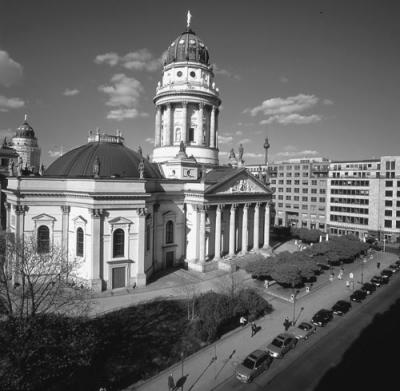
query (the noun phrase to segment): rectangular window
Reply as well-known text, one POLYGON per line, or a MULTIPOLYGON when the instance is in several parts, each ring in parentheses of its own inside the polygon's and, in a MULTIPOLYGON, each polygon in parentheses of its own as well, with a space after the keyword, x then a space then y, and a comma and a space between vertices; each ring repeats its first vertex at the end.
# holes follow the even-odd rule
POLYGON ((312 180, 311 183, 311 185, 315 185, 316 187, 317 183, 317 180, 312 180))
MULTIPOLYGON (((295 180, 294 183, 295 185, 299 185, 300 184, 300 180, 295 180)), ((400 186, 400 185, 399 184, 399 186, 400 186)))
POLYGON ((311 191, 312 194, 317 194, 317 189, 316 188, 312 188, 311 191))
POLYGON ((393 191, 385 191, 385 197, 392 197, 393 195, 393 191))
POLYGON ((303 203, 304 202, 308 202, 308 197, 304 196, 302 198, 303 203))
POLYGON ((385 210, 385 216, 390 217, 392 216, 392 210, 385 210))
POLYGON ((278 207, 281 208, 283 208, 283 203, 278 203, 278 207))
POLYGON ((278 195, 278 200, 283 200, 283 195, 278 195))
POLYGON ((291 196, 289 195, 287 195, 286 198, 286 200, 291 200, 291 196))
POLYGON ((306 205, 302 205, 302 210, 307 210, 308 208, 308 206, 306 205))
POLYGON ((289 185, 291 185, 292 181, 290 180, 286 180, 286 184, 289 185))
POLYGON ((294 188, 294 193, 299 193, 300 191, 300 189, 298 188, 294 188))
POLYGON ((388 187, 393 187, 393 181, 385 181, 385 186, 388 187))
POLYGON ((299 201, 299 196, 294 196, 294 200, 297 201, 299 201))
POLYGON ((320 203, 325 203, 325 197, 320 197, 319 200, 320 203))
POLYGON ((392 228, 392 221, 390 220, 384 220, 384 224, 385 228, 392 228))
POLYGON ((311 197, 311 202, 317 202, 317 198, 315 197, 311 197))
POLYGON ((190 127, 192 128, 189 128, 189 140, 187 141, 191 142, 194 142, 194 128, 190 127))
POLYGON ((392 200, 385 200, 385 206, 387 207, 391 207, 392 205, 392 200))
POLYGON ((396 221, 396 228, 400 228, 400 221, 396 221))
POLYGON ((307 188, 303 188, 302 191, 303 194, 308 194, 308 189, 307 188))

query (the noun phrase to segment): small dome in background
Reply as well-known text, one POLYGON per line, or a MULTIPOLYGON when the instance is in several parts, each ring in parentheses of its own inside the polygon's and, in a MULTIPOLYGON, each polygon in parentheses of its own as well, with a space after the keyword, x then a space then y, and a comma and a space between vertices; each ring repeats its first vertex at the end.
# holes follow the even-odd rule
POLYGON ((15 137, 21 138, 36 139, 34 131, 27 121, 27 117, 25 114, 25 119, 24 121, 17 129, 15 137))

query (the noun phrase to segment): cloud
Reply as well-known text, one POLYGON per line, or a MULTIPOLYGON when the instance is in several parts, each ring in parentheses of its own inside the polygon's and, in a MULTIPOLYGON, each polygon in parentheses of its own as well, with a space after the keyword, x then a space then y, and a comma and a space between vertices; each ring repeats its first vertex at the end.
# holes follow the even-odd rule
POLYGON ((239 136, 243 135, 243 131, 239 130, 234 133, 238 136, 239 136))
POLYGON ((213 70, 216 75, 227 76, 225 77, 231 78, 236 80, 240 80, 241 78, 240 76, 229 71, 225 69, 219 68, 214 62, 213 66, 213 70))
POLYGON ((53 158, 57 158, 63 155, 63 147, 61 146, 54 146, 50 151, 49 149, 48 154, 53 158))
POLYGON ((0 139, 9 138, 10 138, 14 137, 15 133, 11 128, 7 128, 9 129, 0 129, 0 139))
POLYGON ((301 151, 289 151, 279 152, 276 154, 277 156, 290 157, 297 156, 302 155, 300 156, 309 155, 318 155, 319 153, 318 151, 314 150, 305 150, 301 151))
POLYGON ((4 86, 9 87, 13 84, 17 82, 22 76, 23 71, 23 67, 18 63, 12 59, 6 51, 0 50, 0 84, 4 86))
POLYGON ((324 105, 333 105, 334 103, 332 100, 328 99, 324 99, 323 102, 324 105))
POLYGON ((287 77, 283 76, 282 75, 279 79, 281 83, 288 83, 289 81, 289 79, 287 77))
POLYGON ((316 96, 312 95, 298 94, 299 95, 286 98, 274 98, 268 99, 262 102, 262 104, 253 108, 248 108, 243 111, 251 114, 251 116, 256 116, 257 114, 262 113, 267 116, 276 115, 281 115, 304 111, 316 105, 319 100, 316 96))
POLYGON ((240 144, 247 144, 251 142, 252 142, 252 140, 248 138, 245 138, 239 141, 240 144))
POLYGON ((140 112, 138 107, 139 105, 139 99, 144 90, 143 86, 137 79, 128 77, 124 74, 116 74, 110 79, 111 84, 107 85, 102 85, 98 87, 98 90, 108 95, 108 100, 105 105, 115 108, 109 112, 107 116, 108 119, 114 119, 119 121, 125 119, 147 116, 149 114, 140 112))
POLYGON ((154 138, 148 137, 150 138, 147 138, 146 137, 145 142, 151 143, 149 144, 154 144, 154 138))
POLYGON ((121 56, 114 52, 104 53, 106 54, 97 55, 94 61, 97 64, 104 64, 108 65, 112 67, 118 65, 130 70, 135 70, 142 71, 153 72, 161 68, 162 64, 162 59, 163 55, 157 58, 146 48, 131 52, 121 56))
POLYGON ((283 125, 296 124, 306 124, 313 123, 317 122, 321 120, 321 116, 316 114, 305 116, 295 113, 291 114, 283 115, 275 115, 271 116, 267 119, 260 121, 260 124, 265 124, 278 123, 283 125))
POLYGON ((228 144, 233 142, 233 137, 227 133, 223 134, 219 134, 218 137, 218 143, 221 144, 228 144))
POLYGON ((23 107, 24 107, 25 103, 22 99, 16 97, 10 98, 8 98, 2 95, 0 95, 0 112, 6 112, 10 110, 11 109, 17 109, 23 107))
POLYGON ((67 87, 63 93, 64 96, 74 96, 79 94, 81 92, 77 89, 68 89, 67 87))
POLYGON ((260 158, 264 158, 265 156, 265 154, 263 153, 244 152, 244 156, 247 157, 251 158, 255 158, 259 159, 260 158))

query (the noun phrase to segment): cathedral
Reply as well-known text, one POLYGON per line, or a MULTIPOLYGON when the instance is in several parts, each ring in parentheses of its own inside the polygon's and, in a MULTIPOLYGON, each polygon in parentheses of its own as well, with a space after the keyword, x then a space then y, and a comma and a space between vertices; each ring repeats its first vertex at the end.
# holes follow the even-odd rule
MULTIPOLYGON (((26 119, 22 127, 31 140, 30 151, 23 161, 9 167, 8 188, 2 191, 6 194, 6 229, 21 240, 29 236, 34 236, 41 251, 48 251, 51 245, 59 245, 67 258, 79 261, 78 278, 87 281, 95 291, 145 285, 153 272, 181 265, 199 273, 217 269, 230 269, 232 260, 236 255, 269 248, 270 206, 272 193, 262 176, 253 176, 243 165, 243 148, 239 148, 239 155, 231 153, 228 165, 219 165, 218 134, 219 110, 221 102, 220 93, 216 84, 207 46, 191 29, 189 16, 187 27, 168 47, 164 60, 161 78, 156 87, 154 147, 151 160, 143 156, 141 149, 135 151, 125 146, 122 133, 107 134, 98 130, 89 132, 87 143, 66 153, 53 162, 46 170, 39 167, 40 152, 33 131, 26 119), (23 164, 35 167, 34 174, 26 174, 23 164)), ((16 145, 23 145, 23 141, 15 140, 16 145)))

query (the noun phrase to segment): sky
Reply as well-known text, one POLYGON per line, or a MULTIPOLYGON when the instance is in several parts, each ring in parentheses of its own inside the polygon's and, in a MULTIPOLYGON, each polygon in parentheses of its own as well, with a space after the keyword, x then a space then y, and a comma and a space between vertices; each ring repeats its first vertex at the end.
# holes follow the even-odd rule
POLYGON ((11 137, 27 114, 42 150, 42 161, 46 167, 61 154, 87 142, 88 131, 97 129, 114 134, 117 129, 122 132, 127 146, 135 150, 141 145, 145 155, 152 153, 154 133, 154 94, 162 73, 161 59, 163 53, 177 36, 185 30, 187 9, 192 13, 191 27, 208 47, 222 101, 219 124, 220 163, 226 163, 229 150, 243 144, 246 164, 262 163, 264 138, 268 135, 270 144, 269 158, 275 161, 301 157, 326 157, 333 160, 364 159, 388 155, 400 155, 399 107, 400 99, 400 26, 398 22, 400 3, 394 0, 271 0, 228 1, 80 0, 57 1, 51 0, 0 0, 0 137, 11 137))

